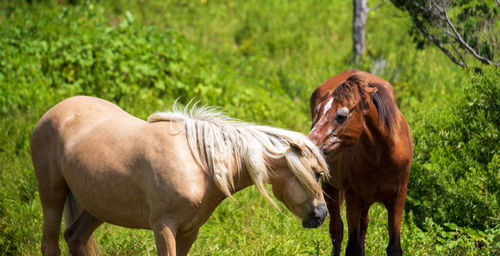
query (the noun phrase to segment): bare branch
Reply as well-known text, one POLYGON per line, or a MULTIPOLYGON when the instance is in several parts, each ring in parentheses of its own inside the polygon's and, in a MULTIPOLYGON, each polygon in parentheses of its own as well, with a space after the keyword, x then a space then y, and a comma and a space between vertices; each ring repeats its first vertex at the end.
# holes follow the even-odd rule
MULTIPOLYGON (((443 8, 443 14, 445 18, 447 23, 450 27, 454 33, 459 43, 463 46, 477 59, 487 64, 492 64, 498 67, 498 63, 495 63, 488 59, 480 55, 471 47, 470 47, 468 43, 466 43, 458 32, 453 24, 450 20, 446 11, 446 8, 443 8)), ((444 0, 443 1, 443 6, 444 4, 444 0)))
MULTIPOLYGON (((466 7, 460 4, 456 4, 451 0, 433 0, 411 1, 402 1, 390 0, 399 4, 398 8, 408 11, 413 20, 415 26, 425 38, 429 40, 441 50, 451 60, 458 65, 464 68, 468 67, 466 60, 468 60, 467 55, 471 55, 476 59, 483 63, 498 66, 500 62, 496 62, 494 57, 500 49, 499 38, 494 27, 496 23, 497 14, 493 13, 493 17, 490 17, 491 13, 487 10, 477 9, 477 3, 466 7), (475 30, 467 27, 464 20, 460 17, 473 17, 478 18, 477 27, 475 30), (448 11, 458 17, 454 24, 451 20, 448 11), (471 46, 472 40, 477 41, 477 45, 471 46), (469 32, 463 34, 462 29, 469 32), (456 15, 455 10, 459 12, 456 15), (486 48, 483 49, 483 43, 486 48)), ((500 0, 495 0, 497 5, 500 6, 500 0)), ((494 3, 488 3, 488 7, 492 4, 494 9, 494 3)))
POLYGON ((433 5, 434 5, 434 6, 439 13, 447 12, 446 11, 446 6, 444 0, 441 2, 443 2, 443 6, 439 6, 436 2, 432 1, 429 2, 433 5))
POLYGON ((463 56, 455 46, 455 44, 450 44, 457 57, 460 58, 461 62, 465 63, 464 57, 463 56))
POLYGON ((467 68, 467 67, 466 63, 454 57, 443 45, 438 39, 433 36, 427 31, 422 23, 414 16, 413 17, 413 21, 414 23, 421 32, 430 40, 446 55, 455 63, 463 68, 467 68))
MULTIPOLYGON (((378 4, 373 7, 367 9, 367 12, 369 12, 377 9, 385 5, 388 1, 386 1, 388 0, 384 1, 378 4)), ((497 0, 499 1, 500 1, 500 0, 497 0)))

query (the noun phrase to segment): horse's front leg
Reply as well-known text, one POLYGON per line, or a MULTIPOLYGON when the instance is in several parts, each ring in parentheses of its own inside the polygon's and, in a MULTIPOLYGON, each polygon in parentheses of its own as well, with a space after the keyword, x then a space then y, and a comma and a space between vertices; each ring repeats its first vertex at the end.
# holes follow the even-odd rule
POLYGON ((366 232, 367 220, 368 222, 366 206, 364 205, 360 196, 352 192, 346 192, 346 207, 348 227, 348 241, 346 249, 346 256, 354 255, 358 256, 358 255, 362 256, 365 255, 364 238, 364 233, 366 232))
POLYGON ((324 196, 330 215, 329 232, 333 247, 332 252, 332 256, 340 256, 341 249, 341 245, 343 238, 343 223, 341 217, 341 208, 343 197, 341 196, 341 192, 331 185, 325 182, 323 182, 322 186, 325 196, 324 196))
POLYGON ((155 224, 153 229, 157 251, 159 256, 176 256, 176 231, 173 226, 169 225, 165 222, 160 222, 155 224))
POLYGON ((360 213, 360 220, 359 234, 360 242, 362 246, 363 250, 363 254, 364 253, 365 247, 365 241, 367 229, 368 228, 369 218, 368 214, 369 212, 369 205, 364 205, 360 213))
POLYGON ((392 256, 398 256, 403 255, 400 240, 400 235, 401 223, 406 197, 406 187, 401 187, 398 192, 392 201, 384 203, 388 211, 388 217, 389 239, 389 244, 386 249, 387 255, 392 256))

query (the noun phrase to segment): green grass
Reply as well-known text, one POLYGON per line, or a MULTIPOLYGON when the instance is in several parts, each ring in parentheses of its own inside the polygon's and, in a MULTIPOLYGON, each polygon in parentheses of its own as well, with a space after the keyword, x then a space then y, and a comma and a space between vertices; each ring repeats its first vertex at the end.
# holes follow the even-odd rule
MULTIPOLYGON (((144 119, 152 112, 165 109, 179 96, 182 104, 195 97, 204 103, 219 106, 230 115, 248 121, 287 128, 307 133, 310 127, 308 99, 315 87, 332 76, 346 69, 357 68, 374 72, 394 85, 397 103, 409 121, 414 135, 423 138, 432 133, 432 148, 420 147, 419 169, 413 169, 416 184, 424 189, 428 185, 424 170, 436 175, 440 170, 433 161, 440 158, 425 158, 430 152, 444 158, 449 155, 439 155, 441 142, 450 151, 456 151, 454 141, 443 139, 441 125, 447 117, 437 113, 441 106, 455 106, 470 81, 470 73, 453 64, 435 48, 417 50, 407 32, 411 23, 407 16, 389 4, 368 14, 366 53, 359 65, 351 63, 351 3, 344 1, 245 1, 241 0, 195 1, 112 0, 108 1, 82 1, 77 7, 45 0, 33 4, 0 2, 0 118, 0 255, 39 255, 42 221, 41 209, 29 151, 29 138, 32 128, 41 115, 60 100, 76 94, 90 94, 113 101, 134 115, 144 119)), ((190 255, 329 255, 331 248, 328 232, 328 218, 319 229, 303 229, 299 220, 280 204, 281 211, 275 209, 252 187, 235 194, 236 202, 225 200, 202 227, 190 255)), ((492 225, 478 229, 446 223, 447 214, 441 214, 438 224, 424 210, 406 214, 402 228, 402 244, 405 255, 500 255, 500 227, 492 225)), ((127 229, 105 224, 95 232, 103 255, 156 255, 152 231, 127 229)), ((384 255, 388 242, 386 210, 376 203, 370 210, 370 221, 366 241, 366 255, 384 255)), ((497 197, 499 190, 494 188, 475 193, 480 200, 497 197)), ((489 146, 488 156, 493 155, 488 168, 494 169, 500 161, 494 146, 489 146)), ((480 187, 486 176, 468 177, 480 181, 466 184, 480 187)), ((459 120, 452 110, 448 110, 450 122, 459 120)), ((347 226, 344 218, 344 249, 346 244, 347 226)), ((463 159, 444 159, 458 164, 463 159)), ((482 142, 477 142, 472 149, 481 148, 482 142)), ((449 208, 439 208, 438 212, 445 213, 449 208)), ((425 197, 415 193, 417 201, 425 197)), ((467 192, 466 186, 457 191, 467 192)), ((368 3, 375 6, 380 0, 368 3)), ((61 247, 66 248, 61 236, 61 247)), ((493 185, 498 176, 493 175, 493 185)))
MULTIPOLYGON (((251 187, 235 195, 237 202, 226 200, 221 204, 208 221, 200 230, 199 235, 189 255, 329 255, 331 248, 331 244, 328 234, 328 220, 319 229, 305 229, 301 226, 301 222, 280 204, 282 210, 278 211, 274 208, 251 187)), ((105 224, 96 231, 101 251, 106 255, 143 255, 156 253, 154 239, 151 231, 137 230, 132 230, 105 224)), ((387 212, 382 205, 376 204, 371 207, 369 215, 371 221, 368 230, 366 241, 366 255, 383 255, 388 242, 387 227, 387 212)), ((410 240, 408 236, 415 235, 407 226, 403 224, 403 250, 408 255, 433 255, 434 250, 426 245, 410 240)), ((346 228, 343 236, 348 237, 346 228)), ((343 251, 347 242, 343 242, 343 251)), ((345 223, 345 212, 343 214, 345 223)))

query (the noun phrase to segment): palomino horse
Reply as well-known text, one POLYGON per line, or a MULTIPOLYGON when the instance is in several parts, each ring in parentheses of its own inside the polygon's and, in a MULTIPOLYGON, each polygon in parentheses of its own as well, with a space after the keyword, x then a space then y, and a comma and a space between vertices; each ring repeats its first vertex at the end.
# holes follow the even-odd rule
POLYGON ((228 118, 208 108, 198 108, 183 112, 157 113, 149 117, 148 122, 135 118, 112 103, 94 97, 78 96, 62 101, 47 112, 37 124, 31 138, 31 150, 43 211, 43 230, 42 255, 60 255, 58 240, 62 212, 67 198, 77 202, 82 209, 79 214, 69 214, 68 220, 71 224, 64 233, 71 255, 90 255, 87 242, 96 228, 104 222, 130 228, 153 229, 158 255, 186 255, 196 238, 200 227, 209 217, 219 203, 233 193, 254 184, 261 193, 272 202, 263 183, 271 183, 274 196, 303 221, 303 226, 309 228, 317 227, 325 220, 327 209, 319 182, 322 175, 328 175, 328 169, 320 151, 305 135, 286 130, 250 124, 228 118), (71 215, 78 216, 73 221, 71 215))
POLYGON ((343 237, 343 226, 340 213, 344 193, 345 197, 349 237, 345 255, 364 255, 364 243, 368 222, 368 209, 375 202, 382 202, 388 211, 389 244, 386 250, 388 255, 402 255, 400 240, 401 219, 406 198, 407 185, 413 152, 411 134, 403 116, 395 105, 392 86, 387 82, 368 73, 351 70, 342 73, 328 80, 317 88, 311 96, 312 129, 308 137, 324 152, 331 171, 331 177, 322 184, 331 218, 330 225, 330 234, 333 245, 332 255, 340 255, 341 244, 343 237))

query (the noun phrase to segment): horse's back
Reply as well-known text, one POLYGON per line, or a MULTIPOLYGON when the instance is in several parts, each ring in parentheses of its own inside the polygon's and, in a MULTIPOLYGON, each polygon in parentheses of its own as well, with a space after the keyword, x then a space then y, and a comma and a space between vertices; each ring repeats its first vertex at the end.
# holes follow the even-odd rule
POLYGON ((98 121, 114 116, 127 116, 132 117, 125 112, 113 103, 98 98, 87 96, 76 96, 64 100, 54 106, 44 114, 35 127, 33 134, 35 135, 40 132, 41 127, 49 125, 50 127, 59 132, 64 132, 69 129, 75 128, 78 129, 84 126, 89 126, 98 121))
MULTIPOLYGON (((46 112, 37 123, 31 136, 31 151, 34 164, 50 164, 52 169, 58 169, 61 167, 58 161, 62 153, 64 145, 68 143, 80 133, 89 127, 94 123, 116 113, 124 112, 117 106, 104 100, 87 96, 76 96, 64 100, 57 104, 46 112)), ((35 172, 39 172, 47 168, 35 168, 35 172)))

